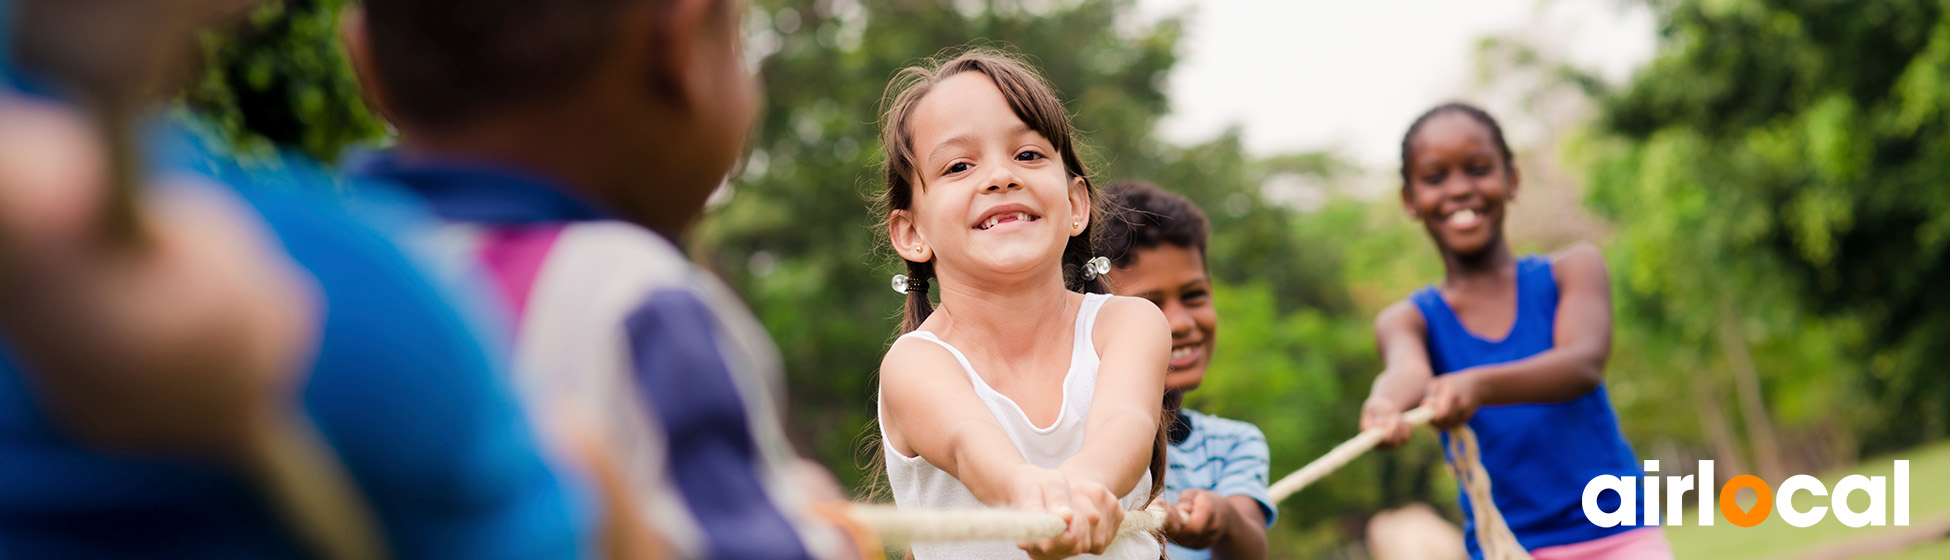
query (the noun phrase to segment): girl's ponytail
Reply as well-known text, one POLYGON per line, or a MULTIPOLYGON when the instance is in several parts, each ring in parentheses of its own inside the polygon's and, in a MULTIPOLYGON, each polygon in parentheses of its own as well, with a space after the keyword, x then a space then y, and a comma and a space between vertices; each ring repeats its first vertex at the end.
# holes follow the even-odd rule
POLYGON ((933 306, 928 294, 928 288, 933 278, 933 262, 920 262, 906 261, 907 275, 909 279, 909 287, 903 307, 903 318, 900 331, 903 334, 917 330, 933 312, 933 306))

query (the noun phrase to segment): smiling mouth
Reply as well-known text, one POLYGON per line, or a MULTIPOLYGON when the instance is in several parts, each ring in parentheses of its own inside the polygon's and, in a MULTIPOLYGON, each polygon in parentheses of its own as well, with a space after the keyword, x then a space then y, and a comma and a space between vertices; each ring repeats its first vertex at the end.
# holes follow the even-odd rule
POLYGON ((1178 370, 1195 364, 1197 359, 1202 354, 1203 346, 1202 342, 1180 346, 1175 346, 1171 349, 1168 360, 1171 369, 1178 370))
POLYGON ((991 216, 976 226, 976 230, 988 230, 1000 224, 1015 222, 1034 222, 1040 218, 1022 211, 1016 211, 991 216))
POLYGON ((1454 228, 1461 229, 1465 229, 1473 227, 1481 223, 1483 218, 1474 209, 1462 209, 1451 214, 1445 219, 1445 223, 1454 228))

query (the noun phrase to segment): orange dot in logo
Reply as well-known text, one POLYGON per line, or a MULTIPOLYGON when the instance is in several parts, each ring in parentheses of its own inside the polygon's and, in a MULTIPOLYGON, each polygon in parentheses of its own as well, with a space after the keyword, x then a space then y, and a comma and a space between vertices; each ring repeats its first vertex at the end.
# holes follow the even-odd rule
POLYGON ((1752 475, 1740 475, 1729 480, 1723 487, 1719 497, 1720 511, 1728 521, 1739 527, 1753 527, 1767 519, 1773 505, 1772 489, 1759 477, 1752 475), (1738 505, 1736 497, 1741 487, 1754 489, 1757 499, 1752 509, 1743 511, 1738 505))

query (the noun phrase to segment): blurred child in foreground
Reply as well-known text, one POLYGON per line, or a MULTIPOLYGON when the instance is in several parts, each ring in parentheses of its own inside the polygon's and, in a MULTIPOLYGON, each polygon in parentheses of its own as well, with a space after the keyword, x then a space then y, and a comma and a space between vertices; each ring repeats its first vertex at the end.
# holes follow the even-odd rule
POLYGON ((398 148, 352 165, 358 179, 402 185, 422 197, 447 225, 435 240, 449 262, 486 279, 512 319, 518 392, 552 434, 574 434, 605 454, 600 467, 621 477, 623 503, 610 507, 642 518, 632 530, 656 533, 674 557, 794 559, 842 557, 850 546, 834 527, 811 511, 814 501, 843 499, 835 484, 793 452, 782 431, 782 371, 776 351, 748 310, 711 274, 691 264, 678 247, 741 153, 756 103, 755 83, 744 69, 740 41, 743 3, 736 0, 369 0, 343 22, 347 46, 368 98, 400 132, 398 148))
MULTIPOLYGON (((585 555, 583 536, 591 519, 575 486, 542 458, 500 375, 499 363, 445 289, 429 279, 399 243, 411 226, 320 190, 265 188, 178 123, 143 120, 143 93, 167 92, 195 28, 243 2, 0 0, 0 35, 13 35, 0 65, 0 273, 0 558, 294 558, 311 556, 250 474, 262 459, 256 427, 295 414, 318 429, 330 460, 342 462, 384 542, 382 554, 404 558, 567 558, 585 555), (124 224, 105 211, 112 183, 108 141, 80 107, 102 108, 106 89, 118 88, 150 161, 129 163, 145 197, 124 224)), ((262 181, 323 184, 322 177, 290 175, 262 181)))

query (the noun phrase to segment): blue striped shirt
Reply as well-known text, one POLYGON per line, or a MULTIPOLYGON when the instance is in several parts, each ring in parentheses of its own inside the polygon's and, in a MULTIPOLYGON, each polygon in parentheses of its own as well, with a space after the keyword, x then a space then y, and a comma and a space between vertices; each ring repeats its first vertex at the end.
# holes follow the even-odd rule
MULTIPOLYGON (((1167 458, 1165 498, 1175 503, 1180 493, 1189 489, 1204 489, 1223 496, 1244 495, 1260 503, 1268 528, 1274 521, 1278 512, 1267 493, 1270 455, 1263 433, 1254 424, 1203 414, 1190 409, 1181 409, 1182 421, 1190 426, 1189 436, 1171 443, 1167 458)), ((1208 550, 1194 550, 1168 543, 1168 556, 1175 560, 1205 560, 1211 557, 1208 550)))

